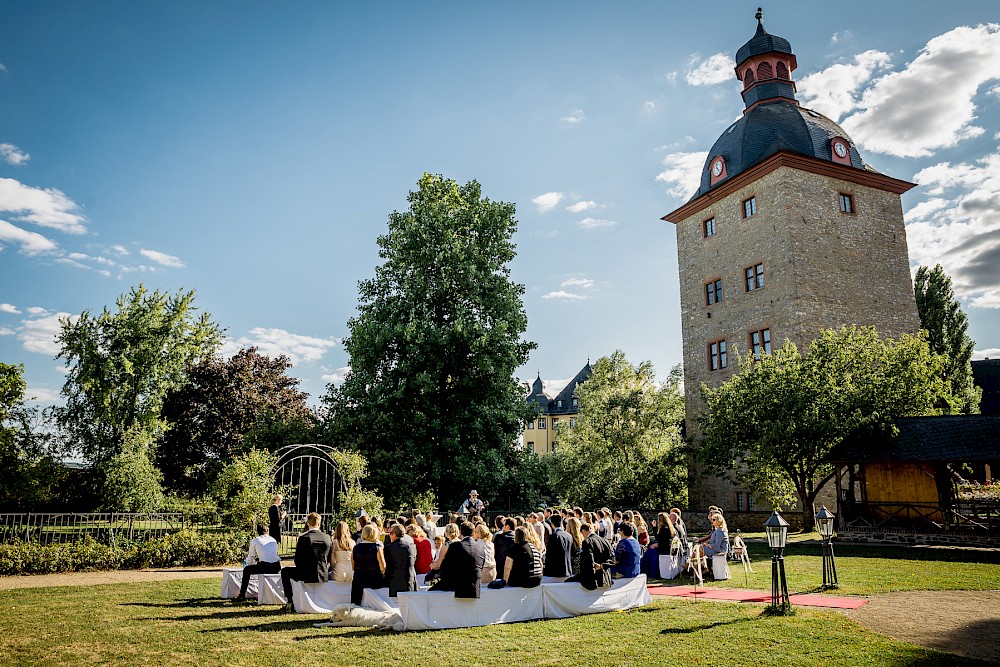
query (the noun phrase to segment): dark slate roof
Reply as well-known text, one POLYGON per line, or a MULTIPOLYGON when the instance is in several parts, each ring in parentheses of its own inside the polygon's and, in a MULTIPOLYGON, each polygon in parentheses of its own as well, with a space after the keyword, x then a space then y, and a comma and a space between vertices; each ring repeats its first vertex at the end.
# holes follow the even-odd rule
POLYGON ((788 151, 831 162, 831 139, 839 136, 847 140, 850 146, 851 166, 860 169, 868 169, 853 142, 844 130, 832 120, 815 111, 798 106, 794 101, 782 99, 760 104, 747 111, 742 117, 725 130, 710 150, 702 171, 700 187, 693 199, 700 197, 711 189, 710 164, 713 158, 720 155, 725 159, 727 178, 717 183, 716 188, 780 151, 788 151))
POLYGON ((1000 461, 1000 416, 972 415, 900 418, 895 421, 900 433, 894 437, 887 435, 864 438, 856 438, 843 442, 826 457, 828 461, 841 463, 860 462, 959 462, 966 463, 1000 461))
POLYGON ((772 35, 766 32, 759 20, 755 35, 739 49, 736 54, 737 67, 749 58, 754 56, 772 52, 776 52, 788 54, 792 54, 790 43, 784 38, 772 35))
POLYGON ((556 397, 550 400, 543 392, 543 385, 540 375, 536 379, 526 400, 535 406, 540 413, 553 415, 566 414, 574 414, 578 412, 577 408, 573 406, 573 395, 578 384, 589 378, 593 374, 589 361, 573 379, 572 378, 556 397))
POLYGON ((971 362, 974 383, 982 389, 982 397, 980 405, 980 412, 985 415, 1000 415, 1000 359, 986 359, 971 362))

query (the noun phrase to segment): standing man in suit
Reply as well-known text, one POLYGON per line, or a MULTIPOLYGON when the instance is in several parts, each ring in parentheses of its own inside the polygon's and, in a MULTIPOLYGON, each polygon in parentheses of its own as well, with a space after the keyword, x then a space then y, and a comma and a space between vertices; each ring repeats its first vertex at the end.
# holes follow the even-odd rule
POLYGON ((269 519, 268 523, 270 536, 276 541, 280 551, 282 535, 281 528, 283 520, 287 517, 286 512, 280 507, 284 497, 280 494, 273 496, 272 504, 268 509, 269 519))
POLYGON ((331 538, 319 529, 322 517, 313 511, 307 517, 307 531, 300 535, 297 542, 294 558, 294 566, 283 568, 280 573, 284 592, 287 602, 284 610, 294 612, 293 596, 291 583, 292 579, 306 583, 321 583, 329 581, 329 567, 332 544, 331 538))
POLYGON ((592 526, 588 523, 583 523, 581 527, 581 533, 584 538, 581 546, 580 573, 566 580, 578 582, 587 590, 595 590, 599 588, 607 588, 612 585, 611 568, 615 562, 615 556, 609 543, 592 530, 592 526))
POLYGON ((389 535, 390 542, 384 547, 385 573, 385 582, 389 589, 389 597, 396 597, 399 591, 417 591, 415 566, 416 554, 416 546, 412 538, 406 534, 402 525, 396 523, 390 528, 389 535))
POLYGON ((548 538, 546 546, 546 554, 543 572, 544 576, 563 580, 572 575, 572 562, 571 558, 572 538, 563 528, 563 521, 561 516, 553 513, 548 520, 552 530, 548 538))
POLYGON ((481 572, 485 562, 485 548, 482 543, 472 538, 474 527, 471 522, 462 522, 459 527, 462 539, 449 545, 440 569, 440 579, 430 590, 453 591, 456 598, 479 598, 481 572))

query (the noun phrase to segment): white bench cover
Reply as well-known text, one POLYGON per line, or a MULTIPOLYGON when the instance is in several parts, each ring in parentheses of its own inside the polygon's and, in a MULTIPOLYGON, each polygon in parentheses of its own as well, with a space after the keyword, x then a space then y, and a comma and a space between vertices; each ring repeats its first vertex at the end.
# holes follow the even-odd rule
POLYGON ((308 583, 292 580, 293 601, 296 612, 306 614, 329 614, 337 604, 350 603, 352 584, 343 582, 308 583))
POLYGON ((651 603, 651 598, 646 587, 646 575, 642 574, 634 578, 616 579, 612 587, 590 591, 575 583, 542 584, 545 618, 566 618, 579 615, 627 609, 641 606, 651 603))
POLYGON ((480 599, 455 598, 453 592, 439 591, 415 592, 399 592, 397 599, 406 630, 422 630, 473 627, 538 619, 544 617, 543 592, 540 586, 533 588, 523 588, 509 587, 501 589, 489 589, 483 586, 480 599))

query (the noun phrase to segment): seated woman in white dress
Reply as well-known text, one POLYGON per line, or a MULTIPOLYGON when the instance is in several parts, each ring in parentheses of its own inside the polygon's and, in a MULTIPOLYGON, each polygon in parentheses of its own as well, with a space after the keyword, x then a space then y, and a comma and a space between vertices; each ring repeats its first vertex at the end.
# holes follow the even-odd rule
POLYGON ((495 557, 495 548, 492 542, 492 534, 487 525, 483 523, 478 523, 474 533, 474 538, 483 542, 484 546, 485 558, 484 565, 482 569, 480 582, 483 584, 488 584, 496 580, 498 572, 495 557))
POLYGON ((330 560, 331 566, 331 580, 339 582, 353 582, 353 573, 351 558, 355 543, 351 536, 348 524, 342 520, 337 526, 335 530, 330 560))

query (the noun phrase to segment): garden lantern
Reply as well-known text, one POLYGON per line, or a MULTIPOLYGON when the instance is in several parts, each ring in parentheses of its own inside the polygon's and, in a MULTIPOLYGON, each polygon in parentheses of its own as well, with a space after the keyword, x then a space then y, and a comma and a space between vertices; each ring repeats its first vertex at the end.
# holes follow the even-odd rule
POLYGON ((836 588, 838 584, 832 541, 834 527, 835 515, 822 505, 820 511, 816 513, 815 518, 822 542, 823 550, 823 589, 836 588))
POLYGON ((788 613, 791 608, 788 591, 783 557, 782 553, 787 541, 788 522, 783 519, 778 512, 774 511, 772 515, 764 524, 765 531, 769 546, 772 550, 771 605, 770 613, 781 614, 788 613))

